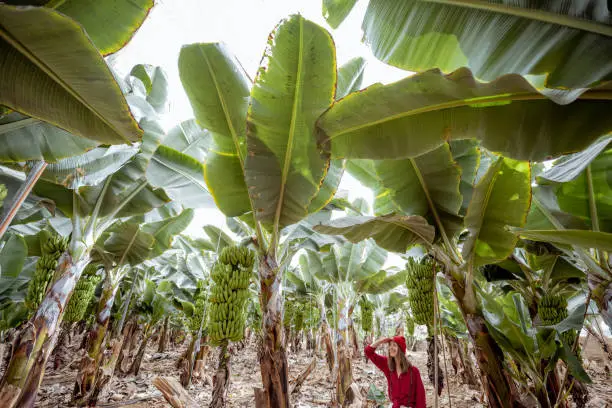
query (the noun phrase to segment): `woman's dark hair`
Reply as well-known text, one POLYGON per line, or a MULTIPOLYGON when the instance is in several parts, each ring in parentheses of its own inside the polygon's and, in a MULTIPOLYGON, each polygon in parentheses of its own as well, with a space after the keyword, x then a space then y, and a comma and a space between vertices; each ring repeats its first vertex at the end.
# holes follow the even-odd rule
POLYGON ((398 351, 395 358, 394 358, 389 355, 387 361, 388 359, 388 365, 391 372, 396 372, 396 364, 395 360, 399 360, 399 365, 401 373, 406 373, 411 366, 411 364, 408 360, 406 356, 398 346, 398 351))

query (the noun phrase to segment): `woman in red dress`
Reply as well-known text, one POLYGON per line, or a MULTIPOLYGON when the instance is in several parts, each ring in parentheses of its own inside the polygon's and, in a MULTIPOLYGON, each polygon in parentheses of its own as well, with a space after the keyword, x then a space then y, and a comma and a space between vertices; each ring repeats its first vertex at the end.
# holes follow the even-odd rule
POLYGON ((408 361, 406 355, 406 344, 403 336, 396 336, 392 338, 382 338, 370 345, 366 346, 365 351, 366 356, 385 374, 387 380, 389 397, 392 403, 392 408, 425 408, 426 404, 425 391, 419 370, 408 361), (384 343, 388 343, 388 357, 383 356, 376 353, 376 348, 384 343))

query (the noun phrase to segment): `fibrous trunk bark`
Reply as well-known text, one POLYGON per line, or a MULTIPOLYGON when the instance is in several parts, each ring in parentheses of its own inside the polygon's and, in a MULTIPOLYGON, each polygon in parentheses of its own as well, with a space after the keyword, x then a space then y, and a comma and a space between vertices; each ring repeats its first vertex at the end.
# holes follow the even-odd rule
POLYGON ((23 327, 17 335, 11 360, 0 384, 0 406, 4 408, 11 408, 17 406, 21 408, 32 408, 43 376, 46 363, 57 340, 66 305, 83 270, 89 261, 89 253, 83 254, 79 260, 73 260, 70 252, 66 252, 60 257, 57 272, 59 277, 45 296, 34 316, 23 327))
POLYGON ((321 328, 321 332, 322 342, 325 349, 327 366, 331 374, 333 371, 335 358, 334 356, 334 352, 330 333, 330 329, 326 321, 323 321, 321 328))
POLYGON ((336 361, 337 367, 336 390, 336 401, 341 408, 347 400, 347 393, 353 381, 351 361, 352 348, 349 330, 349 306, 346 299, 338 298, 338 315, 336 341, 336 361))
POLYGON ((181 385, 186 388, 188 387, 191 380, 193 368, 193 357, 195 346, 197 339, 197 335, 193 334, 188 348, 185 353, 181 358, 180 364, 182 368, 180 376, 181 385))
POLYGON ((128 348, 132 341, 132 337, 136 331, 137 323, 135 319, 132 319, 124 326, 122 336, 123 341, 121 349, 119 353, 115 367, 114 375, 123 374, 124 370, 122 364, 128 351, 128 348))
POLYGON ((483 317, 471 314, 464 317, 467 325, 469 334, 474 346, 474 350, 481 374, 481 380, 488 402, 490 408, 523 408, 517 388, 511 376, 503 367, 504 356, 501 349, 491 336, 486 325, 483 317))
POLYGON ((124 337, 122 336, 119 338, 110 339, 107 343, 106 348, 107 352, 103 353, 102 360, 96 375, 96 380, 92 391, 90 394, 88 401, 88 405, 92 407, 96 406, 99 397, 106 386, 111 380, 115 370, 119 355, 123 345, 124 337))
POLYGON ((166 350, 168 339, 168 334, 169 316, 167 316, 164 320, 160 337, 158 345, 158 353, 164 353, 166 350))
POLYGON ((75 404, 80 405, 86 404, 94 387, 98 370, 101 364, 103 344, 108 328, 116 292, 119 285, 113 283, 108 273, 98 305, 96 315, 96 320, 92 328, 88 334, 88 347, 87 354, 82 357, 80 368, 75 383, 73 393, 73 400, 75 404))
POLYGON ((230 374, 230 356, 227 350, 227 343, 220 345, 218 366, 213 381, 213 388, 212 399, 209 408, 222 408, 226 406, 227 394, 229 388, 230 374))
POLYGON ((145 331, 144 337, 140 345, 137 353, 132 362, 129 372, 137 376, 139 373, 142 362, 146 349, 149 340, 151 336, 151 329, 149 326, 145 331))
POLYGON ((168 403, 174 408, 200 408, 199 404, 189 396, 188 392, 173 378, 169 377, 157 377, 153 379, 153 385, 158 388, 168 403))
POLYGON ((281 278, 276 260, 271 256, 267 254, 260 257, 259 269, 260 281, 260 301, 263 315, 262 319, 263 330, 262 334, 263 338, 262 347, 259 357, 263 386, 268 400, 268 407, 279 408, 289 408, 288 372, 287 361, 284 344, 284 337, 282 321, 282 295, 280 290, 281 278))
MULTIPOLYGON (((490 334, 484 318, 475 305, 478 304, 472 287, 466 288, 464 282, 455 278, 455 276, 464 276, 464 272, 454 271, 447 271, 447 277, 450 281, 450 285, 467 327, 481 375, 481 381, 490 408, 523 408, 519 392, 511 376, 505 369, 503 352, 497 343, 490 334), (467 297, 465 292, 469 292, 467 297)), ((448 266, 449 262, 443 262, 448 266)))

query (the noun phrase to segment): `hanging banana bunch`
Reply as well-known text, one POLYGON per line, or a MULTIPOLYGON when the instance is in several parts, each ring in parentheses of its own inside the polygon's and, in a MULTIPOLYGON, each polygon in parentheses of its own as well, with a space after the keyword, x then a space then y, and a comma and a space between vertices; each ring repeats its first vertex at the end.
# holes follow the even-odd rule
POLYGON ((359 302, 361 313, 361 322, 362 330, 366 333, 371 333, 373 328, 374 306, 365 296, 362 296, 359 302))
POLYGON ((238 341, 242 339, 244 333, 245 319, 245 304, 249 297, 248 289, 255 259, 254 253, 247 248, 233 246, 224 248, 219 257, 219 261, 214 267, 211 273, 213 284, 211 289, 210 298, 209 323, 208 328, 211 343, 217 345, 231 341, 238 341))
MULTIPOLYGON (((567 298, 558 294, 545 294, 538 304, 538 313, 543 325, 550 326, 558 324, 563 320, 568 317, 567 306, 567 298)), ((572 329, 564 332, 560 334, 561 340, 565 344, 571 349, 577 336, 576 331, 572 329)))
POLYGON ((68 246, 68 239, 55 234, 44 231, 41 240, 41 251, 42 253, 37 262, 34 276, 29 284, 25 302, 26 306, 32 311, 36 310, 44 297, 48 287, 51 282, 56 270, 60 258, 63 252, 65 252, 68 246))
POLYGON ((405 318, 405 322, 406 334, 410 337, 414 337, 415 323, 414 318, 408 313, 407 312, 405 318))
POLYGON ((408 277, 406 283, 410 306, 414 316, 414 321, 418 324, 427 326, 428 332, 432 331, 434 315, 433 299, 434 271, 434 262, 431 258, 425 257, 420 262, 416 262, 412 257, 406 265, 408 272, 408 277))
POLYGON ((89 264, 85 269, 82 276, 77 283, 73 293, 66 307, 64 321, 68 323, 73 323, 80 322, 85 316, 89 304, 94 296, 95 289, 102 277, 95 275, 99 265, 89 264))
POLYGON ((434 315, 434 281, 435 277, 434 268, 435 261, 431 257, 427 256, 417 262, 411 257, 406 265, 408 274, 406 284, 408 291, 409 304, 414 316, 414 321, 418 324, 427 326, 428 334, 428 360, 427 364, 428 370, 428 377, 437 389, 438 395, 441 395, 444 384, 444 376, 439 363, 439 359, 435 352, 437 340, 433 329, 434 315), (437 387, 435 383, 436 373, 436 365, 437 367, 437 387))
POLYGON ((299 305, 296 309, 294 313, 293 319, 293 323, 294 329, 296 333, 300 333, 304 328, 304 305, 299 305))
POLYGON ((189 331, 194 335, 196 335, 200 328, 202 324, 202 320, 205 319, 204 315, 206 312, 207 295, 206 284, 205 280, 199 280, 196 285, 196 290, 194 294, 194 298, 193 309, 188 313, 186 318, 189 331))

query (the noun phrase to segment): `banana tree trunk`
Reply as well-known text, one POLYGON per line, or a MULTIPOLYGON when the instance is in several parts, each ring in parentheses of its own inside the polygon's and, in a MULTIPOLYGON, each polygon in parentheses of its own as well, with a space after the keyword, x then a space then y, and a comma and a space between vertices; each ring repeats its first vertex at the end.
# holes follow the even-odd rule
POLYGON ((321 332, 322 342, 325 348, 327 365, 329 369, 330 373, 334 372, 333 371, 335 358, 334 357, 334 352, 331 340, 330 329, 326 321, 323 321, 321 328, 321 332))
POLYGON ((230 376, 230 371, 231 367, 230 362, 230 356, 227 350, 227 344, 225 343, 219 347, 219 360, 218 367, 213 380, 213 387, 212 400, 209 406, 211 408, 223 408, 226 406, 227 396, 227 392, 229 388, 230 376))
POLYGON ((168 334, 169 316, 167 316, 164 320, 164 321, 159 341, 158 346, 158 353, 163 353, 166 351, 168 334))
POLYGON ((140 369, 147 345, 152 333, 152 329, 149 325, 145 330, 143 339, 140 345, 137 353, 134 359, 130 368, 129 373, 133 373, 136 377, 139 373, 140 369))
POLYGON ((87 354, 82 358, 80 368, 75 383, 73 393, 73 400, 77 405, 81 405, 85 404, 94 388, 97 373, 101 363, 103 342, 107 332, 111 315, 111 311, 119 284, 113 281, 110 276, 110 272, 107 272, 102 294, 99 301, 96 316, 96 320, 92 328, 88 334, 88 347, 87 354))
POLYGON ((17 335, 11 360, 0 384, 0 406, 4 408, 18 407, 23 408, 30 408, 34 406, 36 397, 44 372, 46 363, 56 343, 65 308, 77 282, 89 260, 89 253, 82 254, 81 259, 74 260, 69 252, 65 252, 60 258, 57 270, 60 277, 46 294, 36 313, 17 335))
POLYGON ((263 315, 262 322, 263 329, 262 333, 263 339, 259 357, 264 394, 270 408, 289 408, 289 400, 288 371, 286 354, 284 344, 284 338, 282 312, 281 275, 276 260, 271 256, 267 254, 260 257, 259 269, 260 281, 260 301, 263 315))
POLYGON ((178 364, 182 367, 182 371, 180 375, 181 384, 184 388, 188 387, 191 380, 193 368, 193 356, 197 339, 197 334, 193 334, 190 342, 188 348, 185 353, 180 359, 178 364))
POLYGON ((347 399, 347 392, 353 382, 351 360, 351 344, 349 336, 349 312, 350 308, 346 299, 338 298, 338 305, 337 342, 336 365, 337 363, 336 396, 336 401, 340 407, 344 406, 347 399))
POLYGON ((119 356, 125 337, 121 336, 118 338, 109 339, 106 346, 107 352, 103 353, 102 361, 98 370, 94 387, 89 397, 88 404, 91 408, 97 406, 97 402, 99 397, 106 386, 110 381, 114 373, 119 356))
POLYGON ((612 279, 606 281, 602 281, 597 277, 593 276, 593 274, 589 274, 589 286, 591 290, 591 294, 592 298, 596 303, 603 319, 611 332, 612 330, 612 279))
POLYGON ((210 352, 210 346, 206 343, 208 343, 208 338, 206 337, 200 340, 202 345, 196 356, 193 372, 193 376, 199 378, 203 378, 205 374, 205 364, 208 356, 210 352))
POLYGON ((43 161, 36 161, 29 172, 25 181, 15 195, 10 205, 6 207, 6 209, 0 221, 0 239, 4 235, 10 224, 27 197, 47 166, 47 163, 43 161))
POLYGON ((427 359, 428 376, 430 381, 434 386, 437 391, 439 397, 443 391, 444 383, 444 375, 442 371, 441 366, 439 362, 439 355, 435 353, 436 347, 437 336, 432 335, 427 338, 428 346, 428 361, 427 359), (435 371, 437 366, 437 377, 435 371), (437 380, 437 387, 436 384, 436 378, 437 380))
POLYGON ((357 335, 352 317, 353 312, 354 308, 354 304, 348 309, 348 324, 350 341, 352 346, 352 358, 360 358, 360 352, 358 342, 357 335))
POLYGON ((122 366, 125 356, 128 351, 128 348, 131 343, 132 337, 135 334, 137 325, 136 319, 132 319, 124 326, 122 336, 122 346, 118 355, 114 374, 117 375, 123 373, 124 369, 122 366))

